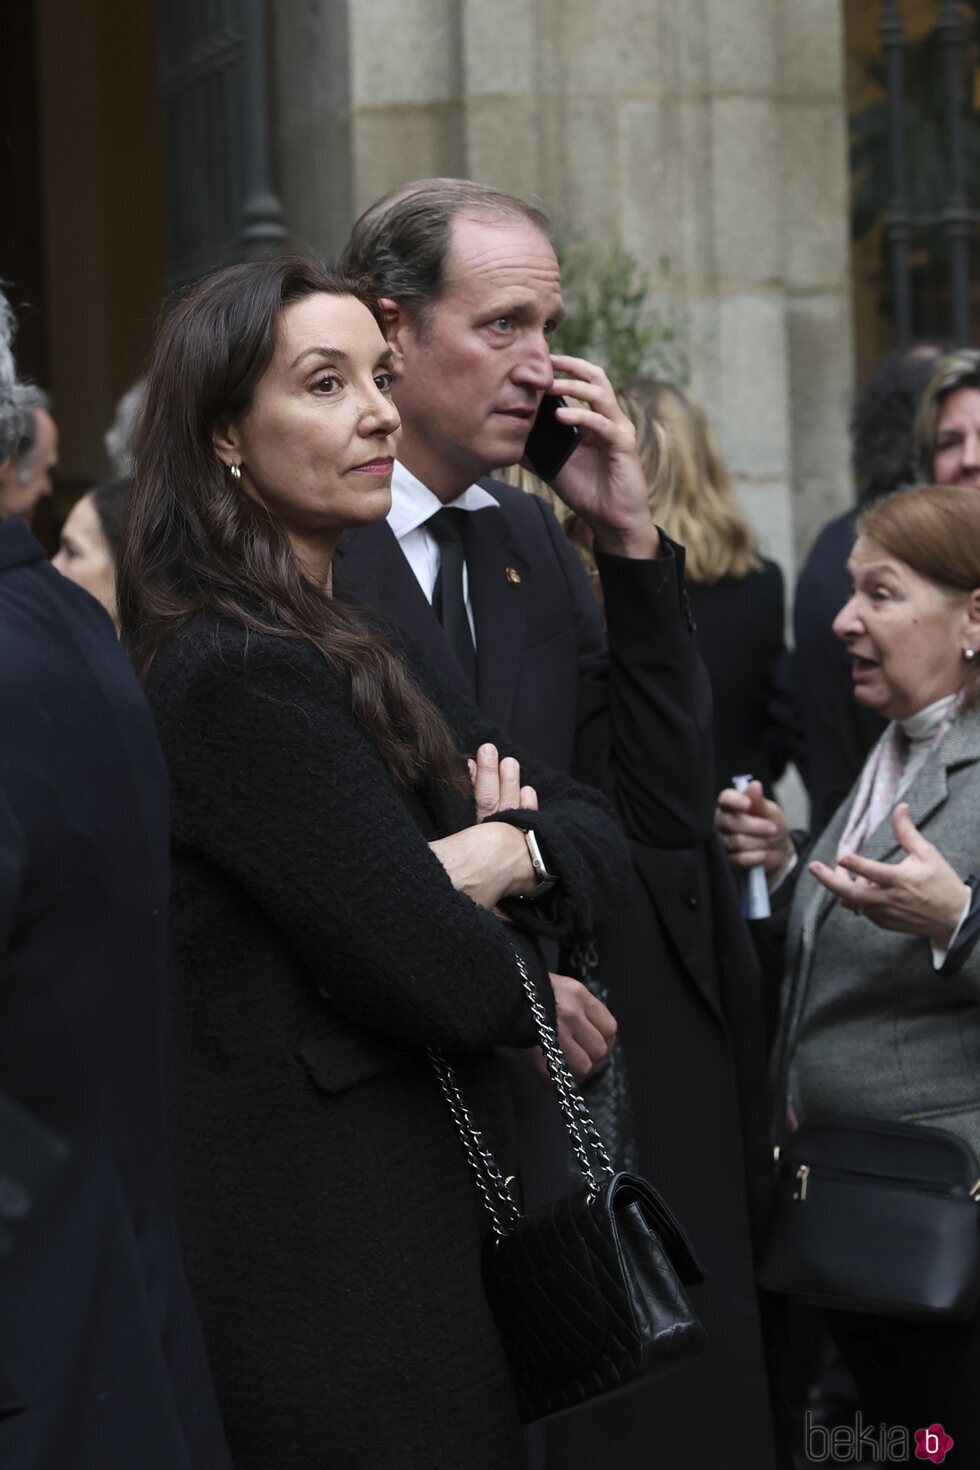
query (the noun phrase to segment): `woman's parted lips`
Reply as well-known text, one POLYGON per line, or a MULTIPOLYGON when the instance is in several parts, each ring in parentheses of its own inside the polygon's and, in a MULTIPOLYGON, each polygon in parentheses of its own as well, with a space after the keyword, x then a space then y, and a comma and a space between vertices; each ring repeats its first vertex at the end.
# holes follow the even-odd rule
POLYGON ((392 457, 381 457, 352 467, 354 471, 379 476, 391 473, 394 461, 392 457))

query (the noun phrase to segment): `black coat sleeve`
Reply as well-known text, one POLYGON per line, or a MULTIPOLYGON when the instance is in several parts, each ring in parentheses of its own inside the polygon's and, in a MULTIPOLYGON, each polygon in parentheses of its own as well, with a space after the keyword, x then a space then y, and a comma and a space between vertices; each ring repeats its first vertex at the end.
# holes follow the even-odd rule
POLYGON ((353 718, 345 684, 311 645, 212 624, 206 630, 173 640, 156 660, 147 686, 171 772, 175 848, 219 867, 258 904, 305 963, 324 998, 352 1020, 399 1040, 460 1051, 534 1040, 510 939, 501 922, 455 890, 375 752, 353 718))
POLYGON ((709 680, 699 654, 683 583, 683 550, 661 532, 661 556, 652 560, 637 560, 595 552, 605 605, 605 626, 586 572, 553 515, 544 517, 570 589, 575 610, 579 662, 578 701, 574 775, 599 789, 613 802, 630 839, 658 847, 683 847, 702 843, 712 832, 715 793, 712 789, 712 706, 709 680))

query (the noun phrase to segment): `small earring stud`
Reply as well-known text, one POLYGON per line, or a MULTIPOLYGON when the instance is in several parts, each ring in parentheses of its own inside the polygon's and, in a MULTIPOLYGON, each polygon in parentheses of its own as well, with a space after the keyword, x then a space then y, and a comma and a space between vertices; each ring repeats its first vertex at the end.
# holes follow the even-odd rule
POLYGON ((963 651, 963 657, 968 661, 972 661, 976 656, 976 650, 972 647, 966 647, 963 651))

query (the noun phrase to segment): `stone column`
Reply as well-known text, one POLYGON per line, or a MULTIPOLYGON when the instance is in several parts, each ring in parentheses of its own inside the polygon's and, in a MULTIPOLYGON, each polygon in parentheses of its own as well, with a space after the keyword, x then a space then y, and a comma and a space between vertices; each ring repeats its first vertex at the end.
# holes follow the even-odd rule
POLYGON ((333 258, 343 246, 354 218, 378 196, 410 178, 434 175, 460 175, 466 168, 459 94, 461 68, 458 0, 278 0, 270 17, 274 38, 280 178, 286 216, 291 233, 333 258))
POLYGON ((821 525, 853 501, 848 422, 854 387, 854 348, 850 269, 847 113, 844 86, 844 23, 840 0, 779 0, 780 151, 785 243, 785 266, 793 455, 795 546, 801 560, 821 525))

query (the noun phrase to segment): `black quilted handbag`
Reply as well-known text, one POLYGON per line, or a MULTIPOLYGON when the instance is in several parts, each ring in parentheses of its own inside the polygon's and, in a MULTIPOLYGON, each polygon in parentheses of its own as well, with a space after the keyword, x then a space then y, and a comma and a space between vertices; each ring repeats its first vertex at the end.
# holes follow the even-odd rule
POLYGON ((704 1346, 705 1334, 682 1286, 704 1280, 686 1237, 657 1191, 638 1174, 614 1173, 597 1130, 569 1072, 555 1036, 521 958, 516 958, 585 1187, 524 1217, 518 1209, 490 1151, 471 1118, 450 1063, 439 1053, 430 1053, 493 1227, 484 1248, 483 1269, 485 1288, 511 1368, 521 1418, 527 1423, 561 1413, 659 1374, 694 1356, 704 1346))

